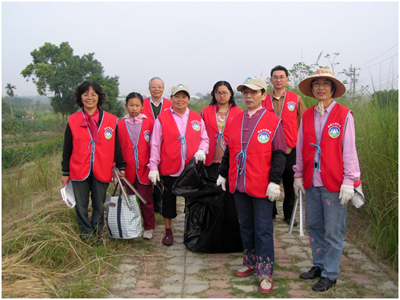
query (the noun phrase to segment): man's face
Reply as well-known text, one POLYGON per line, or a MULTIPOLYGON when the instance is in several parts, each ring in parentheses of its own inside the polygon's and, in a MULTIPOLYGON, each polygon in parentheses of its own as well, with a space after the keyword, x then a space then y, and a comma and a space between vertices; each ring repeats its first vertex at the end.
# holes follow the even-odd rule
POLYGON ((261 90, 253 90, 246 87, 243 87, 245 88, 241 91, 243 98, 243 100, 248 110, 253 110, 258 108, 262 106, 262 102, 265 98, 265 93, 262 93, 261 90))
POLYGON ((163 83, 162 81, 158 79, 154 79, 153 81, 152 79, 149 89, 150 93, 152 97, 153 98, 157 98, 155 99, 161 98, 164 92, 164 88, 163 83))
POLYGON ((289 81, 289 77, 287 77, 285 71, 281 70, 278 70, 274 71, 271 78, 270 79, 271 84, 273 85, 274 89, 281 89, 285 88, 289 81))

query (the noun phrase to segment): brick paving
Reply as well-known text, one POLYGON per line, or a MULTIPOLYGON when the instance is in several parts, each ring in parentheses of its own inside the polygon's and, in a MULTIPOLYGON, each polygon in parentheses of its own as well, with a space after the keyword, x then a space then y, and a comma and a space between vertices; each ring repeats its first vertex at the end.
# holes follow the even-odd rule
POLYGON ((302 238, 299 234, 299 227, 294 227, 292 235, 288 235, 289 226, 282 220, 282 198, 277 203, 279 213, 274 223, 275 264, 273 277, 274 283, 274 290, 268 294, 263 294, 258 291, 258 282, 255 276, 241 278, 234 276, 234 271, 242 265, 242 253, 211 254, 193 253, 187 249, 183 243, 184 219, 182 200, 180 204, 181 211, 173 222, 174 244, 169 247, 162 245, 161 241, 164 234, 164 225, 156 225, 154 239, 144 242, 153 244, 160 253, 158 258, 151 257, 138 260, 128 258, 122 259, 114 282, 117 282, 108 298, 263 298, 267 297, 274 298, 398 298, 398 280, 389 275, 391 270, 382 263, 376 264, 368 258, 366 254, 345 239, 344 248, 341 265, 341 273, 335 287, 323 293, 312 291, 311 287, 318 280, 301 280, 298 275, 312 267, 312 258, 306 231, 302 238))

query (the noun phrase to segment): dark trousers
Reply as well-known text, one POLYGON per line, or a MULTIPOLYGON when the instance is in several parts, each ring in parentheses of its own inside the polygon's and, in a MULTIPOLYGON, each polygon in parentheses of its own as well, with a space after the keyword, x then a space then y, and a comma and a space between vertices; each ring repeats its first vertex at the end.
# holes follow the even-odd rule
POLYGON ((165 188, 162 195, 162 214, 163 218, 169 219, 173 219, 176 218, 177 214, 177 208, 176 210, 177 204, 177 197, 176 195, 172 193, 172 188, 175 182, 179 177, 173 177, 166 175, 162 175, 161 178, 163 182, 163 184, 165 188))
POLYGON ((104 204, 106 197, 106 193, 109 183, 98 181, 93 174, 93 172, 91 172, 88 178, 82 181, 72 181, 72 183, 76 204, 75 209, 77 221, 81 237, 88 237, 93 234, 100 234, 104 226, 104 204), (91 198, 93 211, 92 213, 91 220, 89 220, 88 212, 89 204, 89 197, 91 198))
MULTIPOLYGON (((296 148, 293 148, 290 154, 286 154, 286 165, 284 171, 282 175, 282 182, 283 184, 285 197, 284 198, 283 205, 284 219, 290 219, 291 217, 295 200, 295 195, 293 186, 294 180, 294 174, 293 167, 296 163, 296 148)), ((273 216, 277 214, 276 204, 274 201, 273 216)))

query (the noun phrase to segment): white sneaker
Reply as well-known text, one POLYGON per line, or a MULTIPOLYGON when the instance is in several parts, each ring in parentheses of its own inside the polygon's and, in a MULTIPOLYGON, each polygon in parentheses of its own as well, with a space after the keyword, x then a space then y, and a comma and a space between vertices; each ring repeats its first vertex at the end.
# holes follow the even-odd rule
POLYGON ((143 238, 149 240, 153 238, 153 229, 149 229, 151 230, 145 230, 143 234, 143 238))

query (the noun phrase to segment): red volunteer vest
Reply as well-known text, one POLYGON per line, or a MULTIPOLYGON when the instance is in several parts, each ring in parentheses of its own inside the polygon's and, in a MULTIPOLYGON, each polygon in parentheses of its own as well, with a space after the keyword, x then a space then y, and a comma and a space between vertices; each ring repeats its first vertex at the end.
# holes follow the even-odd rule
MULTIPOLYGON (((336 103, 332 109, 323 128, 319 143, 320 151, 320 159, 321 179, 326 189, 331 192, 339 192, 343 179, 342 139, 345 126, 348 116, 351 111, 347 108, 336 103)), ((319 149, 311 144, 317 145, 315 129, 315 105, 305 111, 302 118, 303 126, 303 147, 302 151, 303 161, 303 170, 304 188, 309 189, 312 185, 315 160, 314 159, 315 153, 319 149)))
POLYGON ((126 177, 130 183, 134 183, 137 177, 140 183, 145 185, 149 185, 150 181, 148 177, 149 169, 147 166, 150 158, 150 138, 152 133, 154 121, 144 118, 139 131, 139 136, 133 142, 125 120, 123 119, 117 123, 118 129, 118 134, 124 160, 127 164, 125 171, 126 177), (136 145, 136 149, 134 149, 134 145, 136 145), (136 151, 136 157, 134 156, 136 151))
MULTIPOLYGON (((206 129, 209 139, 209 152, 206 157, 205 165, 209 166, 213 161, 215 156, 217 145, 217 141, 220 137, 219 136, 219 129, 217 121, 217 105, 211 105, 203 109, 202 114, 206 129)), ((235 107, 230 107, 227 113, 226 122, 222 133, 225 141, 225 145, 227 144, 230 127, 232 119, 237 115, 243 112, 241 108, 234 106, 235 107)))
POLYGON ((201 130, 201 116, 197 113, 190 110, 187 124, 184 136, 186 143, 186 152, 183 146, 184 142, 183 138, 180 133, 174 119, 171 111, 167 110, 159 115, 158 119, 161 124, 163 140, 161 147, 161 161, 159 166, 161 175, 170 175, 178 172, 181 164, 182 156, 182 152, 185 151, 186 155, 185 165, 187 164, 197 151, 200 144, 201 130))
MULTIPOLYGON (((149 98, 145 98, 143 101, 143 108, 141 112, 142 113, 146 115, 149 119, 154 121, 156 119, 153 112, 150 100, 150 96, 149 98)), ((162 104, 160 111, 160 114, 172 106, 172 102, 169 100, 163 97, 162 104)))
POLYGON ((88 128, 82 127, 80 125, 84 118, 84 114, 82 110, 71 115, 68 120, 73 139, 73 148, 70 160, 70 176, 71 180, 82 181, 86 179, 90 174, 91 164, 93 164, 93 173, 98 180, 104 182, 110 182, 112 178, 112 168, 114 163, 115 145, 115 130, 117 122, 117 117, 104 111, 102 120, 98 130, 99 144, 95 144, 92 139, 88 128))
MULTIPOLYGON (((290 91, 286 91, 284 100, 283 101, 282 109, 280 117, 282 121, 282 125, 284 130, 286 142, 289 148, 295 148, 297 143, 298 131, 297 113, 298 105, 298 95, 290 91)), ((276 114, 273 107, 272 98, 272 94, 269 94, 263 102, 263 106, 269 111, 276 114)))
POLYGON ((259 198, 265 198, 267 189, 269 182, 269 172, 271 167, 272 145, 272 141, 279 123, 280 119, 272 113, 265 111, 258 122, 250 138, 247 149, 242 149, 242 140, 241 135, 244 112, 233 119, 231 125, 228 148, 229 148, 229 189, 232 194, 236 189, 239 172, 238 164, 243 160, 242 150, 245 151, 246 159, 244 163, 244 185, 246 193, 251 196, 259 198))

